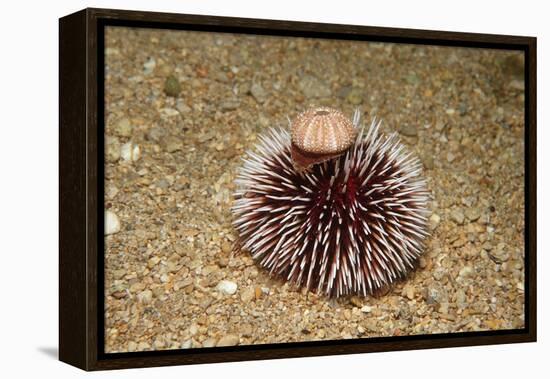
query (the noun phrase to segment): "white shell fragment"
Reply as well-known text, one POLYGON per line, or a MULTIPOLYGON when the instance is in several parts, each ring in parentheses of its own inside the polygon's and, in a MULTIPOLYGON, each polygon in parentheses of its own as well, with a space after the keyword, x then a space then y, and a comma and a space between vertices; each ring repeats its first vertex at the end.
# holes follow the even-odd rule
POLYGON ((141 151, 138 145, 135 145, 130 142, 128 142, 121 146, 121 152, 120 154, 123 160, 127 162, 136 161, 139 159, 141 151))
POLYGON ((119 219, 117 215, 111 211, 105 211, 104 218, 104 234, 107 235, 113 234, 119 232, 121 227, 119 219))
POLYGON ((231 295, 237 292, 237 284, 233 282, 225 280, 221 280, 216 287, 217 290, 227 295, 231 295))

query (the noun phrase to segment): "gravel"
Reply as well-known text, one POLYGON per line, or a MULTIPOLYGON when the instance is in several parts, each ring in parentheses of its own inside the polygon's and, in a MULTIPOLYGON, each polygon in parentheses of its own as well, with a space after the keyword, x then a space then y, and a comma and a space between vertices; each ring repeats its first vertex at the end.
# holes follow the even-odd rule
POLYGON ((331 96, 331 90, 329 86, 325 83, 316 77, 310 75, 306 75, 299 81, 299 87, 306 98, 322 98, 331 96))
POLYGON ((116 352, 326 340, 522 328, 524 324, 524 243, 523 101, 521 52, 494 50, 312 39, 299 39, 108 27, 105 36, 106 54, 105 113, 106 118, 105 215, 105 352, 116 352), (287 119, 310 105, 331 105, 351 115, 358 106, 366 123, 376 116, 384 133, 398 133, 406 147, 422 160, 431 196, 429 222, 431 232, 416 271, 374 297, 330 299, 294 288, 256 266, 249 253, 239 248, 230 210, 235 174, 244 155, 270 126, 287 127, 287 119), (164 91, 170 75, 177 79, 181 92, 164 91), (121 157, 122 146, 128 146, 125 158, 121 157))

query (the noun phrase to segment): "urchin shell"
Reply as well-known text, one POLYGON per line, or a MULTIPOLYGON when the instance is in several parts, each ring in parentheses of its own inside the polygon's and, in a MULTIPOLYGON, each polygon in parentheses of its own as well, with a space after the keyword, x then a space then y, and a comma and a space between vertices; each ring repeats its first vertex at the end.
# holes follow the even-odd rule
POLYGON ((423 241, 427 235, 427 208, 428 194, 418 158, 405 151, 395 134, 388 137, 378 133, 379 123, 373 121, 365 134, 362 128, 347 152, 339 157, 313 166, 308 172, 294 169, 291 156, 292 143, 290 134, 285 129, 272 129, 261 137, 255 150, 248 153, 236 179, 237 188, 233 208, 234 222, 242 248, 249 251, 255 261, 272 275, 280 277, 298 286, 334 297, 351 294, 368 295, 407 274, 423 251, 423 241))
POLYGON ((316 154, 333 154, 342 152, 349 148, 355 139, 356 131, 352 121, 340 111, 329 107, 315 107, 307 110, 301 113, 292 121, 291 128, 291 140, 294 145, 304 152, 316 154))
POLYGON ((351 146, 355 139, 356 133, 356 126, 341 111, 328 107, 311 108, 299 114, 291 123, 291 156, 295 167, 299 170, 309 169, 313 165, 332 159, 340 155, 351 146))

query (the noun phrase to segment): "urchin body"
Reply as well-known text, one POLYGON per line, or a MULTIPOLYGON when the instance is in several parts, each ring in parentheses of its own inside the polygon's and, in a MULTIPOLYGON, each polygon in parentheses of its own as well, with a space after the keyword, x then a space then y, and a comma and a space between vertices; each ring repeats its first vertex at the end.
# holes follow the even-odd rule
POLYGON ((310 167, 307 171, 296 169, 292 159, 292 143, 290 133, 282 129, 272 129, 262 137, 254 152, 249 152, 236 178, 237 189, 233 208, 234 222, 242 247, 250 252, 255 260, 271 274, 313 291, 335 297, 351 294, 367 295, 403 276, 414 267, 414 263, 423 251, 423 241, 426 236, 428 194, 418 159, 406 151, 395 135, 387 137, 378 133, 379 123, 373 121, 367 131, 360 130, 350 148, 338 157, 310 167))

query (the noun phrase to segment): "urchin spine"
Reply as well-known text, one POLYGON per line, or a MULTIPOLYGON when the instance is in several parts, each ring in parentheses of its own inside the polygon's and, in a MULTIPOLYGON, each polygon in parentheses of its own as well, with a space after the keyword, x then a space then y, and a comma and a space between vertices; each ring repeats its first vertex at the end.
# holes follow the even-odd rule
MULTIPOLYGON (((239 233, 242 247, 251 252, 253 258, 273 275, 283 276, 288 281, 331 296, 340 296, 354 293, 366 295, 406 274, 422 251, 426 232, 428 195, 425 180, 421 178, 421 166, 417 158, 407 152, 395 134, 385 137, 378 132, 380 123, 374 119, 366 133, 361 128, 352 147, 342 156, 315 166, 310 171, 295 171, 290 154, 290 135, 285 129, 270 129, 268 133, 261 136, 255 152, 249 151, 236 180, 237 189, 232 210, 235 217, 234 224, 239 233)), ((359 120, 357 111, 352 121, 358 126, 359 120)))

